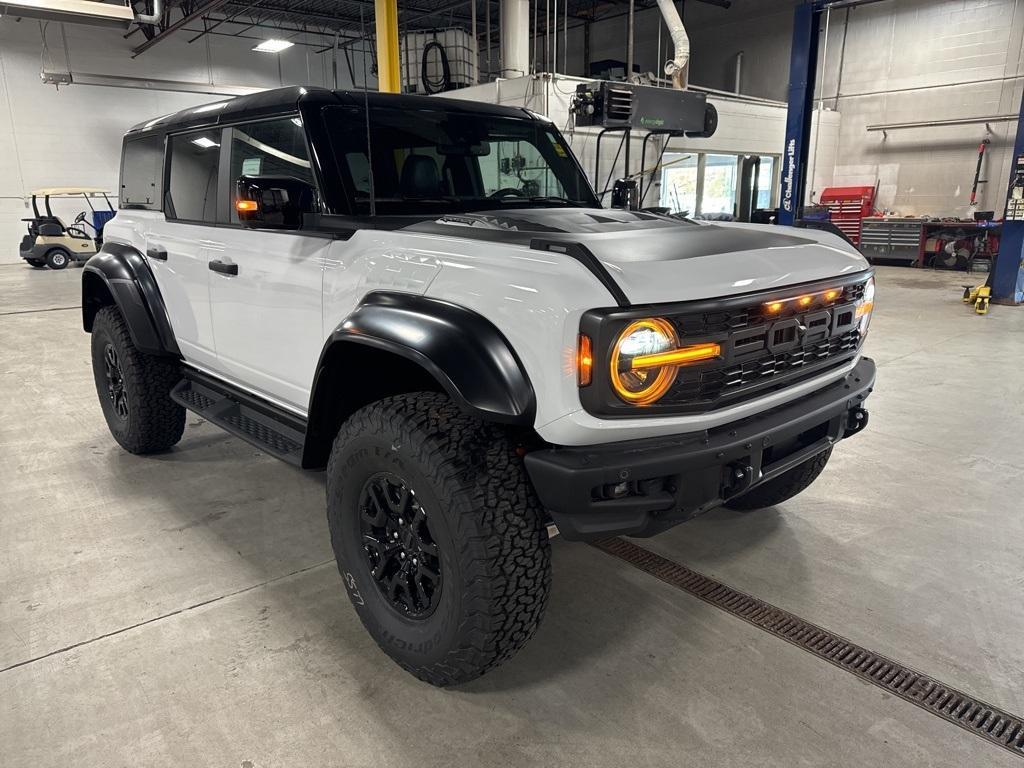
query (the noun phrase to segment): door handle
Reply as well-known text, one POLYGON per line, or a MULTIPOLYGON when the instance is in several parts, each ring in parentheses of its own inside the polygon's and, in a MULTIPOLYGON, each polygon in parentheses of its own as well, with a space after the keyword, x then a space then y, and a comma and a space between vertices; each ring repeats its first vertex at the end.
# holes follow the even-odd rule
POLYGON ((165 261, 169 258, 166 249, 161 246, 152 246, 147 248, 146 255, 147 253, 148 258, 158 260, 165 261))
POLYGON ((218 259, 216 259, 208 262, 209 269, 216 272, 227 275, 238 275, 238 265, 234 263, 226 263, 218 259))

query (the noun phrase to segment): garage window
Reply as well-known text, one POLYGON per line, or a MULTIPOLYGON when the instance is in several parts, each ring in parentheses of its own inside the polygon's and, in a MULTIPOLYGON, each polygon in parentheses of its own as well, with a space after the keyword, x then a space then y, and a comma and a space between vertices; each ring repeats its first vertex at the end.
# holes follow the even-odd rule
POLYGON ((162 185, 164 146, 164 137, 159 135, 125 140, 124 144, 119 197, 119 207, 129 209, 140 209, 159 210, 159 191, 162 185))
POLYGON ((174 136, 169 139, 170 161, 169 180, 166 199, 166 212, 168 218, 194 222, 213 223, 217 221, 217 197, 221 134, 219 130, 208 130, 174 136))

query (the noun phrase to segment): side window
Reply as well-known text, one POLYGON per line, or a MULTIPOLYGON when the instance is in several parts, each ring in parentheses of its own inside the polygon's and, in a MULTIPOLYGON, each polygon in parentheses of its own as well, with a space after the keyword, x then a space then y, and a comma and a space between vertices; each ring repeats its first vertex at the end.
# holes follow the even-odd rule
POLYGON ((120 190, 119 195, 119 208, 160 210, 159 191, 162 187, 164 144, 163 136, 158 135, 125 140, 123 149, 120 190))
POLYGON ((168 218, 190 221, 215 223, 217 219, 218 170, 220 153, 220 129, 215 129, 173 136, 169 139, 170 159, 169 182, 167 188, 166 211, 168 218))
POLYGON ((313 174, 307 151, 302 123, 298 117, 288 117, 233 126, 231 133, 230 181, 229 187, 232 198, 229 207, 232 222, 239 222, 234 205, 237 179, 242 176, 290 176, 314 186, 313 174))

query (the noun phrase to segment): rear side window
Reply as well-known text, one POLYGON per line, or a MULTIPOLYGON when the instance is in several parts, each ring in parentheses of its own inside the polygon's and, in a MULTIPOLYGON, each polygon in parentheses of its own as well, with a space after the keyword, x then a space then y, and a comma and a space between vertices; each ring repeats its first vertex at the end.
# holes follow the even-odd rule
POLYGON ((125 140, 124 144, 119 195, 119 208, 160 210, 159 191, 162 187, 162 178, 164 147, 164 137, 158 135, 125 140))
POLYGON ((218 172, 220 157, 220 129, 176 135, 169 138, 169 179, 165 203, 165 211, 168 218, 214 224, 217 220, 218 172))
POLYGON ((299 117, 287 117, 233 126, 231 130, 231 156, 229 185, 232 199, 229 208, 232 222, 238 222, 238 216, 234 206, 237 179, 242 176, 289 176, 315 186, 301 121, 299 117))

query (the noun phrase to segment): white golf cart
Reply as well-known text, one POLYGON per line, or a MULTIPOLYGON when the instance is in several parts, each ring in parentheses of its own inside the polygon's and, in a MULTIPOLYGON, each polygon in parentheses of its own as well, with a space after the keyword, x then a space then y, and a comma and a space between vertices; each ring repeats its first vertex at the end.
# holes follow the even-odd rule
POLYGON ((70 263, 83 263, 97 251, 102 242, 102 228, 115 214, 108 191, 98 188, 72 187, 38 189, 31 194, 34 217, 23 219, 27 223, 28 233, 21 239, 20 256, 35 268, 63 269, 70 263), (92 214, 84 210, 77 215, 72 225, 68 226, 51 211, 51 198, 83 198, 92 214), (106 202, 106 210, 97 210, 92 201, 100 198, 106 202), (39 198, 43 199, 44 212, 39 211, 39 198))

